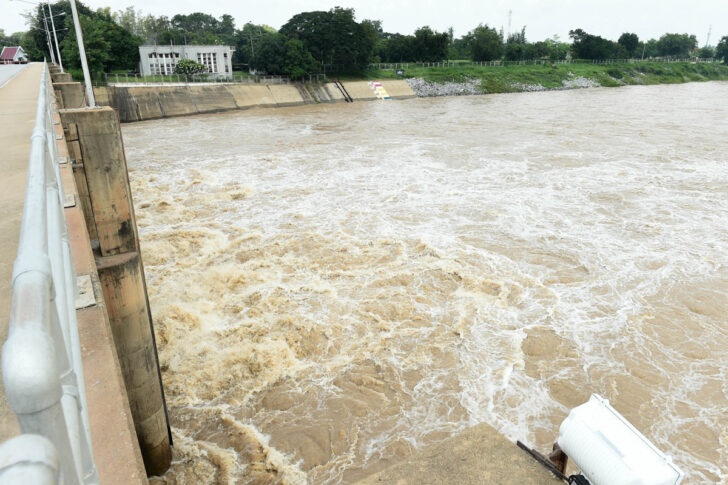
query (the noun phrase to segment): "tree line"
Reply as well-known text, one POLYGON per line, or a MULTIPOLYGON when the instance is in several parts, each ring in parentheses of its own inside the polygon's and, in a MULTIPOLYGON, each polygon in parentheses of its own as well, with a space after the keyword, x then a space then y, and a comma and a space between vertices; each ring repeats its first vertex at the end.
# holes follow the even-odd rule
POLYGON ((22 40, 23 32, 18 32, 6 35, 4 29, 0 29, 0 50, 4 46, 16 46, 20 45, 22 40))
MULTIPOLYGON (((94 72, 109 72, 113 70, 126 69, 135 70, 139 61, 138 47, 143 44, 143 39, 117 23, 109 8, 92 10, 80 2, 76 2, 84 39, 84 45, 89 67, 94 72)), ((64 66, 80 69, 80 60, 69 0, 61 0, 51 5, 57 37, 64 66)), ((20 43, 30 60, 37 61, 53 57, 49 54, 45 26, 49 11, 46 4, 38 4, 32 13, 25 15, 30 29, 20 35, 20 43)), ((48 30, 52 28, 48 19, 48 30)))
MULTIPOLYGON (((586 59, 672 57, 714 57, 728 62, 728 36, 724 36, 716 46, 699 48, 696 36, 687 34, 667 33, 657 39, 642 40, 634 33, 623 33, 616 42, 577 28, 569 32, 571 43, 562 41, 556 36, 542 41, 528 42, 525 29, 507 34, 487 24, 481 24, 457 39, 452 28, 445 32, 439 32, 427 26, 420 27, 411 35, 385 32, 380 20, 356 20, 354 9, 336 7, 327 11, 303 12, 295 15, 277 31, 268 25, 248 23, 237 29, 232 15, 215 16, 199 12, 186 15, 162 16, 144 15, 133 7, 112 13, 109 8, 92 10, 77 1, 90 69, 94 72, 135 71, 139 61, 138 46, 143 44, 174 45, 196 45, 217 44, 234 46, 233 70, 251 70, 300 78, 312 73, 330 72, 355 73, 365 70, 370 63, 387 62, 434 62, 450 59, 469 59, 475 61, 507 60, 512 61, 542 59, 557 60, 569 58, 586 59)), ((49 59, 42 8, 38 5, 34 12, 27 15, 29 30, 6 39, 22 45, 31 60, 49 59)), ((60 0, 52 5, 54 15, 66 13, 65 17, 55 17, 64 63, 78 68, 79 60, 68 0, 60 0)))

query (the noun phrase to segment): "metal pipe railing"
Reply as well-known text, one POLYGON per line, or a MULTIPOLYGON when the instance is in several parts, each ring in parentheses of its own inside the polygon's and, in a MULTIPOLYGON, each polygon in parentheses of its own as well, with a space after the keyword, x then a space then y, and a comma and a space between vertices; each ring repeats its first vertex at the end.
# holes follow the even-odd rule
POLYGON ((7 485, 52 485, 63 483, 63 479, 56 450, 53 444, 46 437, 30 434, 22 434, 11 439, 0 445, 0 483, 7 485))
MULTIPOLYGON (((39 92, 35 123, 31 140, 28 174, 18 254, 14 263, 12 304, 8 338, 3 347, 2 368, 5 391, 10 407, 16 413, 22 432, 45 436, 55 448, 65 484, 98 484, 99 478, 93 459, 75 307, 77 291, 76 280, 64 211, 58 152, 53 121, 53 95, 47 67, 44 63, 39 92)), ((5 458, 0 452, 0 463, 5 458)))

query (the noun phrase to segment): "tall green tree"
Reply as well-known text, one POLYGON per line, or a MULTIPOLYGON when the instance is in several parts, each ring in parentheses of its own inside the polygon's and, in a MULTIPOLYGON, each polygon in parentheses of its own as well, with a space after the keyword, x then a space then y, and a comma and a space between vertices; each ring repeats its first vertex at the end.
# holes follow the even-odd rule
POLYGON ((545 41, 540 41, 530 44, 526 44, 526 50, 525 59, 540 59, 549 58, 551 51, 550 45, 545 41))
POLYGON ((715 49, 715 55, 718 60, 723 60, 725 64, 728 64, 728 36, 723 36, 717 45, 715 49))
POLYGON ((184 45, 188 44, 195 45, 236 45, 236 33, 234 19, 231 15, 225 14, 218 19, 211 15, 201 12, 174 15, 171 19, 165 16, 155 17, 151 16, 141 17, 137 14, 136 18, 129 14, 129 9, 114 14, 116 18, 125 25, 133 23, 149 43, 184 45))
POLYGON ((275 33, 275 29, 266 25, 257 25, 250 22, 243 25, 243 28, 235 31, 235 38, 234 45, 236 50, 233 55, 233 63, 238 64, 249 65, 261 38, 266 34, 275 33))
POLYGON ((29 60, 34 61, 42 61, 46 55, 47 49, 43 50, 36 44, 36 40, 32 32, 29 31, 22 34, 20 41, 20 45, 21 45, 29 60))
POLYGON ((256 44, 255 54, 250 58, 250 68, 270 74, 284 74, 284 69, 286 49, 285 46, 287 39, 285 36, 279 33, 270 33, 262 36, 256 44))
MULTIPOLYGON (((111 43, 105 39, 106 24, 99 19, 88 15, 79 15, 80 24, 83 32, 84 46, 89 69, 92 73, 107 72, 106 66, 110 64, 111 58, 110 54, 111 50, 111 43)), ((70 34, 65 37, 62 43, 62 53, 64 62, 71 67, 80 68, 80 57, 76 37, 75 30, 73 30, 72 19, 68 18, 66 24, 71 29, 70 34)))
POLYGON ((715 57, 715 50, 714 48, 709 46, 705 46, 705 47, 697 49, 696 53, 695 51, 695 56, 702 59, 713 58, 715 57))
POLYGON ((304 12, 296 15, 280 28, 280 33, 288 38, 300 40, 304 46, 319 63, 335 65, 344 70, 360 70, 365 68, 373 52, 375 40, 365 26, 356 22, 354 10, 336 7, 328 11, 320 11, 304 12))
POLYGON ((20 46, 21 38, 24 32, 19 32, 13 33, 9 35, 6 35, 3 29, 0 29, 0 50, 4 46, 20 46))
POLYGON ((433 62, 440 61, 447 58, 449 41, 450 41, 448 33, 444 33, 436 32, 428 26, 424 26, 414 31, 414 41, 413 48, 414 60, 428 62, 433 62))
POLYGON ((581 29, 576 29, 569 32, 570 37, 573 39, 572 48, 572 56, 579 59, 586 59, 599 60, 617 57, 618 44, 602 37, 590 34, 581 29))
MULTIPOLYGON (((44 16, 47 18, 49 12, 46 4, 38 4, 32 12, 25 16, 29 29, 21 44, 31 60, 38 61, 42 61, 45 57, 50 61, 51 58, 46 38, 46 32, 44 16)), ((67 0, 63 0, 52 4, 51 5, 57 32, 56 33, 59 44, 62 45, 65 38, 70 32, 64 28, 66 22, 71 16, 71 9, 70 4, 67 0)), ((81 2, 77 2, 77 7, 79 15, 91 15, 94 13, 81 2)))
POLYGON ((623 33, 619 38, 617 42, 625 49, 627 56, 631 58, 635 56, 637 49, 639 46, 639 37, 634 33, 623 33))
MULTIPOLYGON (((131 70, 136 69, 139 60, 138 47, 142 42, 142 38, 134 35, 128 30, 115 23, 109 9, 91 10, 82 3, 77 1, 77 7, 83 33, 86 52, 90 70, 96 72, 108 72, 114 69, 122 69, 131 70)), ((71 68, 80 68, 80 61, 71 11, 70 4, 67 0, 61 0, 51 5, 54 16, 58 39, 61 49, 64 65, 71 68)), ((51 59, 48 51, 43 13, 48 15, 47 4, 40 4, 27 18, 30 28, 22 44, 33 60, 51 59)))
POLYGON ((560 36, 554 35, 553 37, 545 40, 544 42, 547 46, 548 50, 548 55, 549 59, 553 61, 558 60, 562 60, 566 59, 571 49, 571 45, 560 40, 560 36))
POLYGON ((144 39, 144 44, 152 44, 159 43, 158 37, 159 33, 170 28, 170 21, 164 16, 157 18, 150 14, 144 15, 141 10, 137 10, 131 6, 113 13, 112 18, 115 23, 131 33, 144 39))
POLYGON ((415 60, 414 45, 414 36, 408 36, 397 33, 392 34, 386 34, 386 41, 385 52, 386 56, 384 60, 387 62, 405 62, 415 60))
POLYGON ((294 79, 300 79, 313 72, 318 72, 320 65, 305 48, 302 42, 297 39, 289 39, 279 33, 267 33, 260 39, 255 54, 251 60, 251 65, 254 69, 275 75, 286 75, 294 79))
POLYGON ((697 40, 695 35, 671 33, 667 33, 660 37, 660 38, 657 42, 657 48, 659 56, 688 57, 693 50, 697 47, 697 40))
POLYGON ((464 59, 468 57, 468 47, 466 38, 464 36, 459 38, 453 38, 448 52, 448 58, 453 59, 464 59))
POLYGON ((309 74, 318 72, 319 65, 310 53, 306 49, 302 42, 296 39, 287 39, 285 46, 284 75, 286 74, 295 80, 304 78, 309 74))
POLYGON ((642 53, 645 58, 657 57, 659 54, 658 49, 658 45, 657 47, 658 41, 655 39, 651 39, 645 43, 641 43, 638 54, 642 57, 642 53))
POLYGON ((465 36, 466 41, 470 54, 471 59, 475 61, 488 61, 500 59, 503 53, 503 34, 498 32, 495 28, 490 27, 486 24, 481 24, 465 36))
POLYGON ((530 53, 527 48, 527 43, 525 31, 525 25, 521 31, 509 34, 505 44, 504 55, 505 59, 512 61, 528 59, 530 53))

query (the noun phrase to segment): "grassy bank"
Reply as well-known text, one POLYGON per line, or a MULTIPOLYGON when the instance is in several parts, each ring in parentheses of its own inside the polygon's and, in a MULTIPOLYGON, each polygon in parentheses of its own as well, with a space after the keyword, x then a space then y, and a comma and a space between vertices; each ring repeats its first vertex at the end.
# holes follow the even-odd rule
MULTIPOLYGON (((548 89, 563 87, 562 82, 580 78, 589 79, 607 87, 614 87, 624 85, 635 85, 677 83, 716 80, 728 80, 728 65, 715 63, 667 63, 645 62, 641 63, 598 65, 594 64, 536 65, 523 65, 483 67, 468 65, 460 67, 438 68, 412 67, 405 71, 405 77, 423 78, 428 81, 439 83, 450 82, 461 82, 474 79, 481 79, 481 89, 488 93, 518 92, 523 90, 524 85, 540 85, 548 89)), ((364 73, 364 78, 369 80, 394 79, 399 78, 394 70, 371 70, 364 73)))

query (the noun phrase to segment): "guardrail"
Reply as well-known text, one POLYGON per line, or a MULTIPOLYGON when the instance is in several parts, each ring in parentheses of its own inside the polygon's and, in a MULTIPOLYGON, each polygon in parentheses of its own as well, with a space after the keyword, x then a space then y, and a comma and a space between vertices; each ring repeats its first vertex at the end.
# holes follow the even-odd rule
MULTIPOLYGON (((10 407, 16 414, 23 433, 45 436, 55 448, 59 464, 62 484, 97 484, 99 480, 93 457, 84 383, 78 330, 74 302, 78 291, 64 212, 64 200, 59 167, 60 161, 53 122, 52 89, 46 64, 44 64, 39 91, 35 125, 33 129, 18 254, 14 263, 12 304, 8 338, 3 347, 2 368, 5 391, 10 407)), ((48 465, 32 459, 40 452, 32 446, 38 441, 27 437, 12 447, 3 446, 0 457, 0 478, 24 471, 40 473, 39 468, 48 465)))
POLYGON ((680 62, 703 63, 711 63, 716 62, 716 59, 710 58, 682 58, 661 57, 642 59, 637 58, 623 59, 573 59, 553 60, 541 59, 509 61, 505 60, 481 61, 455 61, 388 63, 379 63, 369 64, 369 69, 389 70, 406 69, 414 67, 439 68, 451 68, 476 66, 487 67, 500 67, 518 65, 541 65, 584 64, 630 64, 646 62, 666 62, 671 63, 680 62))
POLYGON ((231 83, 254 84, 287 84, 291 82, 290 78, 285 76, 263 75, 255 75, 249 76, 232 74, 232 75, 199 74, 195 75, 174 74, 166 75, 151 75, 107 73, 105 77, 106 84, 158 84, 165 83, 169 84, 208 83, 231 83))

